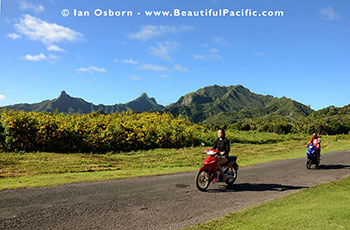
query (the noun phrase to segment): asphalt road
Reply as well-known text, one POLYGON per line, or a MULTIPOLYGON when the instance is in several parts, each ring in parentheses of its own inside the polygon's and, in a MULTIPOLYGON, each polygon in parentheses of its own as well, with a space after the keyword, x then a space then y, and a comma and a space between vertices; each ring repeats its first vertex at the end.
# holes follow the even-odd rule
POLYGON ((321 159, 321 168, 317 170, 306 170, 305 165, 305 158, 279 161, 257 165, 253 167, 243 168, 238 171, 238 178, 234 186, 228 187, 222 183, 211 184, 208 192, 201 192, 196 189, 194 181, 196 172, 159 176, 66 185, 54 187, 11 190, 0 191, 0 229, 138 229, 174 229, 200 223, 225 214, 231 212, 281 197, 304 188, 350 176, 350 151, 344 151, 325 154, 321 159))

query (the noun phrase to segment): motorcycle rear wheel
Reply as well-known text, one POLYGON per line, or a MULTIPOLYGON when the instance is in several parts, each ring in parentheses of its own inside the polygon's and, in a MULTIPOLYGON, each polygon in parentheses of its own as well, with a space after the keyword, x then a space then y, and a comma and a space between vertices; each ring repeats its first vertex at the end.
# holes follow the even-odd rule
POLYGON ((237 169, 234 168, 234 167, 230 167, 232 168, 229 168, 227 174, 228 176, 232 176, 232 178, 226 180, 225 183, 230 186, 236 181, 237 177, 237 169))
POLYGON ((317 160, 315 166, 316 164, 316 169, 319 169, 319 162, 320 164, 319 160, 317 160))
POLYGON ((199 190, 205 192, 203 191, 207 191, 208 186, 209 188, 210 180, 210 175, 208 171, 206 170, 201 170, 203 171, 199 171, 196 177, 196 185, 199 190))

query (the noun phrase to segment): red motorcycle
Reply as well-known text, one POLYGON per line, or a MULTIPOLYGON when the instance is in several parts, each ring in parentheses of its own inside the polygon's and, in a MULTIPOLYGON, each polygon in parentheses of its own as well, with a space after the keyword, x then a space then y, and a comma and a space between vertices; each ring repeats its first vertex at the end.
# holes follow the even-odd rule
MULTIPOLYGON (((208 149, 204 151, 209 155, 203 161, 204 165, 200 168, 198 173, 196 177, 196 184, 197 188, 201 191, 206 191, 212 181, 214 183, 217 182, 222 182, 222 176, 219 170, 217 170, 216 163, 218 157, 219 151, 212 149, 208 149)), ((222 168, 227 178, 228 179, 224 182, 228 185, 232 185, 237 178, 237 171, 239 167, 236 161, 238 156, 229 156, 226 164, 222 166, 222 168)))

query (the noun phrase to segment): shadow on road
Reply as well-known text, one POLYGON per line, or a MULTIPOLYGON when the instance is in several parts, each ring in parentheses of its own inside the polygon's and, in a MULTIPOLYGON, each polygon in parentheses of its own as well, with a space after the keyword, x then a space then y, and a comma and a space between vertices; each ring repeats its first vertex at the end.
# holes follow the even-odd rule
POLYGON ((320 165, 318 169, 328 170, 343 169, 350 169, 350 165, 342 165, 339 164, 335 165, 320 165))
POLYGON ((308 187, 302 186, 295 186, 276 184, 257 184, 247 183, 243 183, 241 184, 235 184, 231 186, 221 186, 219 187, 221 188, 208 190, 208 192, 231 192, 250 191, 277 191, 296 190, 302 189, 308 187))

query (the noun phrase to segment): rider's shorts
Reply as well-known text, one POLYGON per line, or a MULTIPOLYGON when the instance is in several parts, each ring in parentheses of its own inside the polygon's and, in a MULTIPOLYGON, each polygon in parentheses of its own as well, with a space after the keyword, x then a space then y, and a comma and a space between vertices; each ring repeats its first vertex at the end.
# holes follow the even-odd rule
POLYGON ((219 158, 224 158, 228 159, 228 154, 223 154, 225 155, 219 155, 218 158, 221 159, 219 158))

